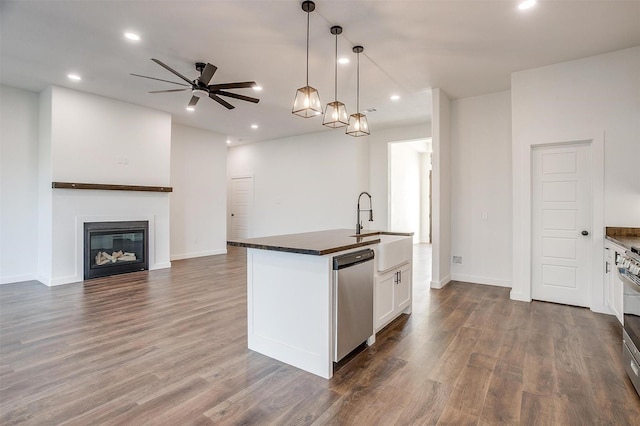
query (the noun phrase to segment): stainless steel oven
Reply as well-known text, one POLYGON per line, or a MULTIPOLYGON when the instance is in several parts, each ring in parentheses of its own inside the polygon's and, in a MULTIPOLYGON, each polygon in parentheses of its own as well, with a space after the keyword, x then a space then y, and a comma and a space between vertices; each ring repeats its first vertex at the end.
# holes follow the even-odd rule
POLYGON ((622 253, 616 253, 616 260, 617 270, 624 284, 623 309, 623 359, 625 364, 625 368, 637 392, 640 396, 640 351, 637 349, 640 348, 640 248, 634 247, 622 253))

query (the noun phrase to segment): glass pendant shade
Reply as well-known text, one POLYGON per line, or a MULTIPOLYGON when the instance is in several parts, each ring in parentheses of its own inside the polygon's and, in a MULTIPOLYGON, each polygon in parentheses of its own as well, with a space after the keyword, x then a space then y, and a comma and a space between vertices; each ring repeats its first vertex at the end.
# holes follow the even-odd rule
POLYGON ((327 104, 323 120, 323 125, 333 128, 343 127, 348 125, 348 115, 345 104, 337 100, 337 82, 338 60, 337 53, 338 49, 337 40, 337 36, 342 33, 342 27, 338 26, 332 26, 330 29, 331 34, 335 35, 335 52, 334 65, 335 69, 334 84, 334 101, 327 104))
POLYGON ((334 101, 327 104, 325 111, 323 122, 323 125, 333 128, 337 128, 347 126, 349 121, 349 117, 347 112, 346 107, 343 103, 338 101, 334 101))
POLYGON ((294 102, 292 113, 305 118, 314 117, 322 114, 322 105, 320 100, 318 91, 314 88, 310 86, 306 86, 297 90, 296 96, 294 102))
POLYGON ((357 114, 352 114, 349 118, 349 122, 346 134, 356 137, 368 135, 370 134, 368 123, 366 115, 359 113, 355 113, 357 114))
POLYGON ((349 118, 348 126, 345 133, 351 136, 358 137, 363 136, 371 134, 370 133, 368 125, 368 121, 366 115, 360 113, 359 104, 359 79, 360 71, 359 54, 365 49, 361 46, 353 46, 353 52, 357 54, 358 61, 357 62, 357 93, 356 97, 357 101, 357 113, 351 115, 349 118))
POLYGON ((306 55, 306 86, 297 90, 292 110, 293 114, 306 118, 314 117, 322 114, 322 105, 320 100, 318 91, 309 85, 309 13, 315 10, 315 2, 307 0, 302 2, 302 10, 307 13, 306 55))

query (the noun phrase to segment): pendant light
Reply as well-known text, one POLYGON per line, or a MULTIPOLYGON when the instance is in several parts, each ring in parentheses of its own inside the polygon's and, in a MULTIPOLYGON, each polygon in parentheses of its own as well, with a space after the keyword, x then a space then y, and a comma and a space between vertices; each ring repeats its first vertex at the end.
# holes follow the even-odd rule
POLYGON ((292 113, 305 118, 313 117, 322 114, 322 108, 320 98, 317 90, 309 85, 309 32, 310 12, 315 11, 315 3, 312 1, 302 1, 302 10, 307 13, 307 24, 306 59, 306 86, 297 90, 293 106, 292 113))
POLYGON ((353 46, 353 52, 357 54, 357 112, 349 117, 349 121, 348 126, 346 130, 346 134, 356 137, 368 135, 370 134, 366 115, 360 113, 359 104, 359 76, 360 72, 359 67, 359 61, 360 53, 365 49, 361 46, 353 46))
POLYGON ((333 128, 343 127, 348 125, 348 115, 345 104, 337 100, 337 84, 338 62, 338 35, 342 33, 342 27, 338 26, 332 26, 330 29, 331 34, 335 35, 335 54, 334 63, 335 67, 334 86, 334 101, 327 104, 323 120, 323 125, 333 128))

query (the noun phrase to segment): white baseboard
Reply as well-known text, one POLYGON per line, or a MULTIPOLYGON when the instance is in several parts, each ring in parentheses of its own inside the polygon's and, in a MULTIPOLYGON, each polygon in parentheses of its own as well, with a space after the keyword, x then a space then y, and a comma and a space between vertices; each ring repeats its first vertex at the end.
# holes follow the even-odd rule
POLYGON ((452 280, 457 281, 479 284, 497 286, 511 288, 512 286, 511 282, 504 280, 486 277, 477 276, 469 275, 456 274, 452 274, 452 280))
POLYGON ((156 263, 152 265, 149 266, 149 270, 156 270, 160 269, 171 268, 171 262, 163 262, 161 263, 156 263))
POLYGON ((597 305, 590 308, 590 310, 594 312, 604 314, 615 315, 615 312, 609 306, 603 305, 597 305))
POLYGON ((37 280, 47 286, 50 286, 51 279, 49 278, 38 274, 36 277, 37 280))
POLYGON ((431 288, 436 289, 441 289, 445 287, 451 280, 451 276, 446 276, 446 277, 439 281, 431 281, 430 286, 431 288))
POLYGON ((533 300, 529 297, 525 297, 522 292, 514 292, 513 288, 510 293, 510 299, 512 300, 528 302, 530 302, 533 300))
POLYGON ((202 252, 191 253, 171 255, 171 261, 178 260, 193 258, 203 257, 215 255, 226 254, 228 250, 224 249, 220 249, 218 250, 214 250, 202 252))
POLYGON ((83 277, 75 276, 76 275, 72 276, 59 278, 56 278, 49 280, 49 283, 45 283, 46 285, 51 286, 55 286, 68 284, 81 282, 84 280, 83 277))
POLYGON ((0 277, 0 285, 7 284, 17 283, 21 282, 37 280, 37 275, 35 274, 24 274, 22 275, 16 275, 10 276, 0 277))

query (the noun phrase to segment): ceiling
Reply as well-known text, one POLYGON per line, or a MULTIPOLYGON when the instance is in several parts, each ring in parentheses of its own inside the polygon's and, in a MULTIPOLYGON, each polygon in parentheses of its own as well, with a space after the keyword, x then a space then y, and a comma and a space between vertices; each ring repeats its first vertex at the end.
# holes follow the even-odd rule
MULTIPOLYGON (((320 117, 305 119, 290 114, 296 89, 305 85, 306 15, 299 0, 179 0, 0 1, 0 83, 37 92, 53 84, 170 112, 175 122, 223 133, 234 143, 245 143, 323 131, 343 132, 322 127, 320 117), (178 88, 172 84, 130 76, 134 73, 174 81, 181 81, 149 59, 157 58, 190 78, 196 78, 195 61, 209 62, 219 67, 211 83, 255 80, 264 90, 241 89, 235 92, 262 99, 258 105, 229 99, 237 108, 229 111, 209 99, 202 99, 193 113, 185 110, 191 94, 187 92, 152 94, 148 91, 178 88), (126 30, 140 34, 140 42, 131 42, 122 37, 126 30), (72 82, 66 78, 71 71, 82 75, 82 82, 72 82)), ((316 0, 316 10, 311 13, 309 84, 318 89, 323 104, 334 100, 334 38, 329 31, 331 25, 341 25, 345 30, 339 38, 339 56, 349 57, 351 62, 338 68, 338 97, 352 114, 356 104, 356 58, 351 49, 356 43, 365 46, 361 56, 360 109, 377 109, 367 114, 372 133, 382 128, 427 123, 431 115, 430 88, 441 88, 454 99, 510 89, 510 73, 640 45, 640 1, 545 0, 525 12, 517 9, 517 0, 452 0, 434 1, 316 0), (392 93, 401 96, 396 102, 389 99, 392 93)))

